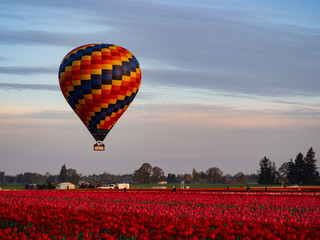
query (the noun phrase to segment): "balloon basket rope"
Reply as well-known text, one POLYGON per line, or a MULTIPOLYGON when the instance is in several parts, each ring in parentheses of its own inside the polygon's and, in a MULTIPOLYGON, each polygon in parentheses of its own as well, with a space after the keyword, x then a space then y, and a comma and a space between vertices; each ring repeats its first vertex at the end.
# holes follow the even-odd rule
POLYGON ((98 141, 95 145, 94 143, 94 151, 105 151, 105 145, 101 142, 98 141))

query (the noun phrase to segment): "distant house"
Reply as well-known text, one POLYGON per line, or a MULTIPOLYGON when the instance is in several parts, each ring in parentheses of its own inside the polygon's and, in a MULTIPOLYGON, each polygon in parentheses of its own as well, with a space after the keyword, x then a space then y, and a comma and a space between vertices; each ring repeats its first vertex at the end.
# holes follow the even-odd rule
POLYGON ((226 177, 225 179, 225 183, 228 184, 234 184, 235 182, 233 178, 231 177, 226 177))
POLYGON ((56 187, 56 189, 75 189, 75 185, 69 182, 61 182, 63 183, 59 183, 56 187))
POLYGON ((167 181, 162 181, 158 182, 158 184, 163 185, 167 184, 167 181))

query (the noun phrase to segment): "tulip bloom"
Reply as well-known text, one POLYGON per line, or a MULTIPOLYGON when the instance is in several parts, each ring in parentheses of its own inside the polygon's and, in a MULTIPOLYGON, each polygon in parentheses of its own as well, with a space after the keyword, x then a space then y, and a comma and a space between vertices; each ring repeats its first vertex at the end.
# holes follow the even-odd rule
POLYGON ((320 193, 255 193, 249 192, 245 193, 192 191, 130 191, 72 190, 68 191, 60 190, 25 190, 21 191, 0 191, 0 239, 320 239, 320 193))

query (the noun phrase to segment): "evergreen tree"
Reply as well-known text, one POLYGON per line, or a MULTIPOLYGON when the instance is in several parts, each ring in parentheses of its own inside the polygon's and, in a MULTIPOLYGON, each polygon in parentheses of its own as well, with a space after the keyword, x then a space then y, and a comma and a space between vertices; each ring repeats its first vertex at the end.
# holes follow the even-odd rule
POLYGON ((4 185, 5 181, 5 172, 3 171, 4 172, 0 171, 0 183, 1 181, 4 185))
POLYGON ((296 170, 294 169, 296 169, 295 164, 292 160, 291 158, 290 161, 288 164, 288 180, 290 184, 296 184, 297 182, 296 170))
POLYGON ((265 157, 261 159, 259 164, 260 168, 260 170, 258 170, 258 183, 261 184, 269 184, 273 183, 272 176, 272 164, 270 160, 265 156, 265 157))
POLYGON ((301 152, 296 156, 294 168, 295 176, 296 183, 300 185, 303 183, 304 183, 305 175, 304 168, 305 170, 305 164, 303 155, 301 152))
POLYGON ((171 173, 168 173, 167 182, 170 183, 176 183, 177 182, 176 175, 171 173))
POLYGON ((68 177, 67 170, 65 164, 64 164, 61 169, 60 172, 59 176, 59 180, 60 182, 64 182, 68 181, 68 177))
POLYGON ((67 169, 65 165, 66 164, 64 164, 61 169, 59 176, 59 181, 62 182, 70 182, 75 184, 79 182, 80 181, 80 177, 77 173, 75 169, 67 169))
POLYGON ((258 172, 258 183, 261 184, 265 184, 269 183, 270 177, 270 161, 265 155, 265 157, 261 159, 259 164, 260 168, 260 170, 258 172))
POLYGON ((276 168, 275 162, 272 162, 271 165, 271 175, 270 177, 271 183, 277 183, 279 178, 279 174, 276 168))
POLYGON ((315 155, 315 151, 314 153, 312 146, 308 151, 306 156, 304 160, 304 183, 307 184, 315 184, 319 175, 319 174, 317 171, 315 155))
POLYGON ((71 168, 69 169, 67 169, 67 181, 75 184, 79 182, 80 180, 81 179, 79 174, 77 174, 76 170, 71 168))

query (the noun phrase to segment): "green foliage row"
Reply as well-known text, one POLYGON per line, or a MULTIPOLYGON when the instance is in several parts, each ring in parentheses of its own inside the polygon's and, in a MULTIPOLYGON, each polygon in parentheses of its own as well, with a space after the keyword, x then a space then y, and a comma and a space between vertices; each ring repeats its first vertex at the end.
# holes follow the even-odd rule
MULTIPOLYGON (((280 185, 276 185, 254 184, 243 185, 235 184, 185 184, 185 187, 196 188, 217 188, 236 187, 248 187, 246 186, 253 187, 274 187, 279 186, 280 188, 280 185)), ((164 184, 162 185, 156 184, 131 184, 130 187, 132 189, 155 188, 158 188, 165 187, 168 189, 173 189, 173 187, 179 188, 182 186, 178 183, 172 183, 168 184, 164 184)), ((8 184, 4 185, 0 185, 0 186, 4 191, 5 189, 12 190, 20 190, 24 189, 25 185, 13 185, 8 184)))
MULTIPOLYGON (((281 187, 281 185, 279 184, 249 184, 245 185, 237 184, 185 184, 185 187, 196 188, 227 188, 225 187, 236 188, 241 187, 246 188, 247 186, 252 187, 281 187)), ((172 184, 166 184, 162 185, 156 184, 131 184, 130 187, 132 189, 148 189, 165 187, 168 189, 173 189, 173 187, 176 187, 177 189, 181 187, 179 183, 173 184, 175 183, 170 183, 172 184)), ((24 189, 25 185, 17 185, 19 184, 13 185, 8 184, 4 185, 0 185, 1 189, 4 190, 20 190, 24 189)), ((309 187, 314 186, 316 185, 310 185, 311 186, 309 187)), ((78 186, 75 187, 78 188, 78 186)))
POLYGON ((12 185, 10 184, 6 184, 4 185, 0 185, 0 188, 3 190, 20 190, 24 189, 25 185, 19 184, 12 185))
MULTIPOLYGON (((196 188, 218 188, 235 187, 233 188, 242 187, 248 187, 246 186, 253 187, 279 187, 282 185, 278 184, 249 184, 245 185, 237 184, 185 184, 185 187, 196 188)), ((131 184, 130 187, 131 189, 148 188, 166 187, 169 189, 174 187, 179 188, 181 187, 179 183, 171 183, 169 184, 160 185, 158 184, 131 184)))

